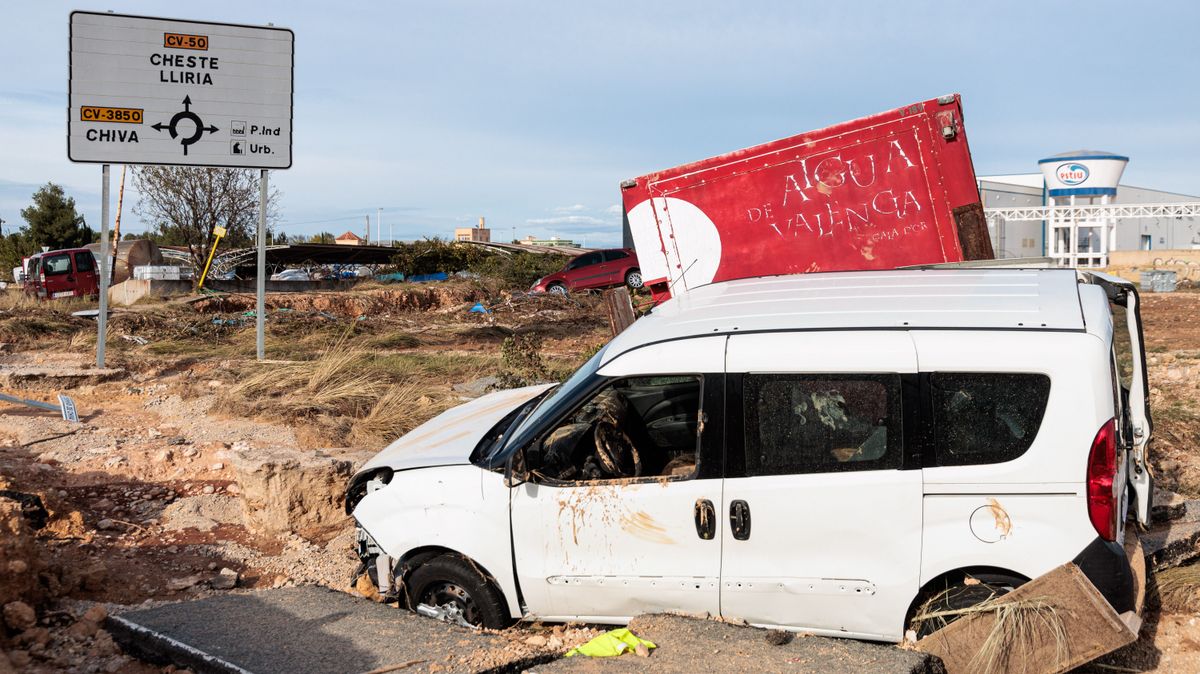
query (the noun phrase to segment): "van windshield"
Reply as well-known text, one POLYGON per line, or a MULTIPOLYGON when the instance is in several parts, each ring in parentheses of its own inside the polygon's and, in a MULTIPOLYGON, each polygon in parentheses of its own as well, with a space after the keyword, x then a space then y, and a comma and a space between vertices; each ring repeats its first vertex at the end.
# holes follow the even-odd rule
POLYGON ((597 374, 604 355, 608 347, 605 345, 570 377, 567 381, 552 390, 534 407, 520 419, 514 421, 515 429, 507 436, 507 442, 498 443, 483 461, 491 467, 495 467, 506 460, 515 449, 528 443, 542 426, 544 420, 555 418, 564 412, 574 407, 579 398, 591 390, 595 381, 602 378, 597 374))

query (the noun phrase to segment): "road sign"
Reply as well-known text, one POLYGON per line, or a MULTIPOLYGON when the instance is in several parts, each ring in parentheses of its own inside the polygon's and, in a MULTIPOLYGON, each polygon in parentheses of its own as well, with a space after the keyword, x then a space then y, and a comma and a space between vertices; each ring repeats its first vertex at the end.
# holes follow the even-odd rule
POLYGON ((294 36, 290 29, 167 19, 78 11, 70 14, 70 68, 68 126, 68 156, 74 162, 203 166, 272 169, 291 167, 294 36))

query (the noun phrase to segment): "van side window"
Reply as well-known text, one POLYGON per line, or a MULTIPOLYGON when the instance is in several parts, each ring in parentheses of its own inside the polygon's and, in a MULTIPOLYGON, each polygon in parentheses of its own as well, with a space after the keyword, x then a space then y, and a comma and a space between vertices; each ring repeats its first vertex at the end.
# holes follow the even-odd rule
POLYGON ((835 375, 751 374, 744 377, 745 435, 745 470, 747 476, 891 469, 900 468, 903 457, 899 375, 835 375))
POLYGON ((69 254, 62 254, 44 258, 42 263, 43 269, 42 273, 47 276, 62 275, 67 274, 71 272, 71 262, 69 254))
POLYGON ((75 265, 77 273, 81 273, 94 271, 95 267, 95 259, 92 253, 80 251, 75 253, 75 265))
POLYGON ((954 466, 999 463, 1015 459, 1027 451, 1035 439, 1046 409, 1050 388, 1050 378, 1041 374, 979 373, 935 373, 930 375, 932 397, 934 449, 938 466, 954 466))
POLYGON ((694 477, 698 462, 702 377, 688 375, 636 377, 618 380, 604 387, 525 453, 523 467, 533 478, 554 481, 587 481, 650 477, 694 477))

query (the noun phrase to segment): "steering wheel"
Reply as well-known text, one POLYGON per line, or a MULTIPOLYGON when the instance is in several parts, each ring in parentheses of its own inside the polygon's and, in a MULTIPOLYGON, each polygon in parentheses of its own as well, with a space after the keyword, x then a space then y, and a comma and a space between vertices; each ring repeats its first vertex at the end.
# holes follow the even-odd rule
POLYGON ((594 441, 597 457, 603 470, 614 477, 640 477, 643 469, 640 455, 627 434, 615 424, 606 420, 601 420, 596 423, 594 431, 594 441))

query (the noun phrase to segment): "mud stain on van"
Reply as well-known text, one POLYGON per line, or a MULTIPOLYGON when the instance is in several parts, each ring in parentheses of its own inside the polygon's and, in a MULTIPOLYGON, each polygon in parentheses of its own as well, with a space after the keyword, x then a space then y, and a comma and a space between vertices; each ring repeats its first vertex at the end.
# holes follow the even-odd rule
POLYGON ((996 530, 1000 535, 1001 539, 1005 539, 1009 537, 1012 529, 1012 524, 1011 519, 1007 512, 995 498, 988 498, 988 508, 994 520, 994 525, 996 530))
POLYGON ((560 526, 560 533, 565 536, 565 528, 562 523, 563 518, 567 518, 572 541, 575 545, 579 545, 579 530, 590 522, 594 524, 613 524, 615 509, 619 507, 619 493, 613 486, 606 485, 588 485, 574 488, 564 489, 558 503, 560 526))
POLYGON ((655 543, 670 545, 676 542, 666 533, 666 529, 657 523, 652 516, 643 511, 631 512, 627 511, 621 514, 620 525, 622 531, 640 539, 655 543))

